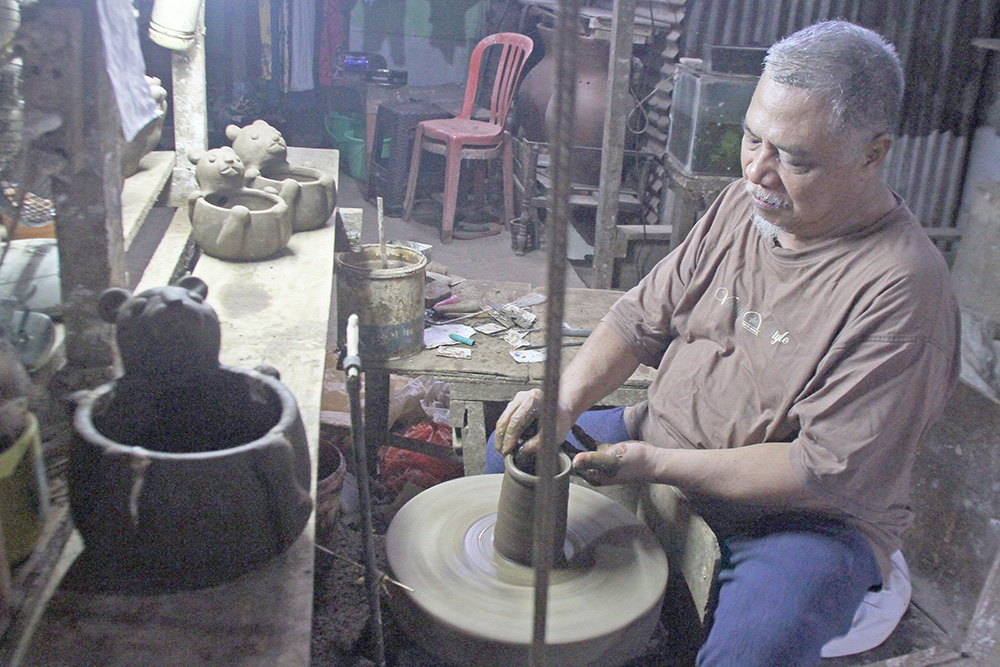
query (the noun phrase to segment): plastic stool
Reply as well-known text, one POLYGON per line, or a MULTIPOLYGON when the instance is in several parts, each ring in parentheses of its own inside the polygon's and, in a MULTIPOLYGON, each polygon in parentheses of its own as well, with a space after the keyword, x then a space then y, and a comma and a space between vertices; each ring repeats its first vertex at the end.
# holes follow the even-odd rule
POLYGON ((426 120, 452 117, 449 113, 434 104, 422 101, 382 103, 378 108, 373 141, 373 146, 381 146, 384 139, 391 139, 387 158, 373 153, 369 166, 366 199, 373 202, 378 195, 383 198, 383 210, 386 215, 396 217, 402 214, 415 130, 418 123, 426 120))

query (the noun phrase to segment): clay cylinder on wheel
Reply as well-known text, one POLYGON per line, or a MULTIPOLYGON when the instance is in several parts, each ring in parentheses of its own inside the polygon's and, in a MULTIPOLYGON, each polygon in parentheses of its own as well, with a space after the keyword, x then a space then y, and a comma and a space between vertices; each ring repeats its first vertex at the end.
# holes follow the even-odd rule
MULTIPOLYGON (((526 565, 533 565, 535 500, 540 477, 518 467, 512 454, 505 456, 505 471, 501 486, 494 536, 494 548, 501 556, 526 565)), ((551 545, 554 565, 559 566, 566 562, 565 547, 571 462, 566 454, 560 452, 558 460, 558 471, 554 479, 553 511, 555 519, 551 545)))

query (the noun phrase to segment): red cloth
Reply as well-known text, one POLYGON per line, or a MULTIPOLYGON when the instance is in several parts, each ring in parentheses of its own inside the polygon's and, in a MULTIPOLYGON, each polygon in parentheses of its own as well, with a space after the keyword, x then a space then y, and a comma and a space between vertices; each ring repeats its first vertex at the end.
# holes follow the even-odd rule
POLYGON ((320 86, 329 86, 333 84, 338 72, 341 53, 344 47, 345 29, 347 22, 347 18, 344 13, 343 0, 326 0, 323 4, 323 21, 318 42, 318 77, 320 86))
MULTIPOLYGON (((444 481, 460 477, 465 473, 461 464, 399 448, 391 447, 385 449, 380 476, 382 484, 387 490, 399 492, 407 482, 411 482, 423 488, 427 488, 444 481)), ((449 425, 425 421, 408 427, 400 434, 404 437, 446 447, 451 447, 451 429, 449 425)))

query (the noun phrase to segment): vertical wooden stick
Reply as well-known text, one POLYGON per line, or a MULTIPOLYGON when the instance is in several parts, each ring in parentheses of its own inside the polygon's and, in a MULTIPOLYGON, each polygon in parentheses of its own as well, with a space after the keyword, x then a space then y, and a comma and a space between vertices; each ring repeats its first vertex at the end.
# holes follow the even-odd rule
POLYGON ((383 221, 383 200, 380 195, 377 199, 377 212, 378 228, 382 268, 386 269, 388 265, 383 221))

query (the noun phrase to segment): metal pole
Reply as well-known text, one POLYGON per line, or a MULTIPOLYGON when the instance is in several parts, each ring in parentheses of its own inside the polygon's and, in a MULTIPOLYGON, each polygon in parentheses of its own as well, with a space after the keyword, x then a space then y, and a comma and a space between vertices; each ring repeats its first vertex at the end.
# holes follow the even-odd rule
POLYGON ((537 458, 538 491, 536 495, 533 558, 535 570, 534 629, 528 664, 536 667, 544 664, 549 577, 553 555, 549 546, 555 528, 554 493, 559 451, 554 432, 556 423, 561 362, 562 323, 564 318, 567 230, 570 214, 569 196, 571 183, 570 162, 571 133, 575 123, 576 50, 580 0, 564 0, 559 3, 557 18, 556 51, 557 83, 555 98, 555 140, 552 146, 553 185, 551 221, 547 226, 548 266, 548 293, 546 332, 547 350, 543 386, 544 396, 541 418, 542 443, 537 458))
POLYGON ((351 424, 355 469, 358 480, 359 498, 363 524, 363 542, 366 592, 370 611, 372 628, 376 641, 376 664, 381 667, 386 665, 382 623, 380 611, 379 589, 381 576, 376 567, 370 486, 365 438, 365 432, 360 401, 360 379, 361 361, 358 355, 359 329, 357 314, 351 314, 348 319, 347 330, 347 352, 343 364, 347 376, 346 386, 350 402, 351 424))

